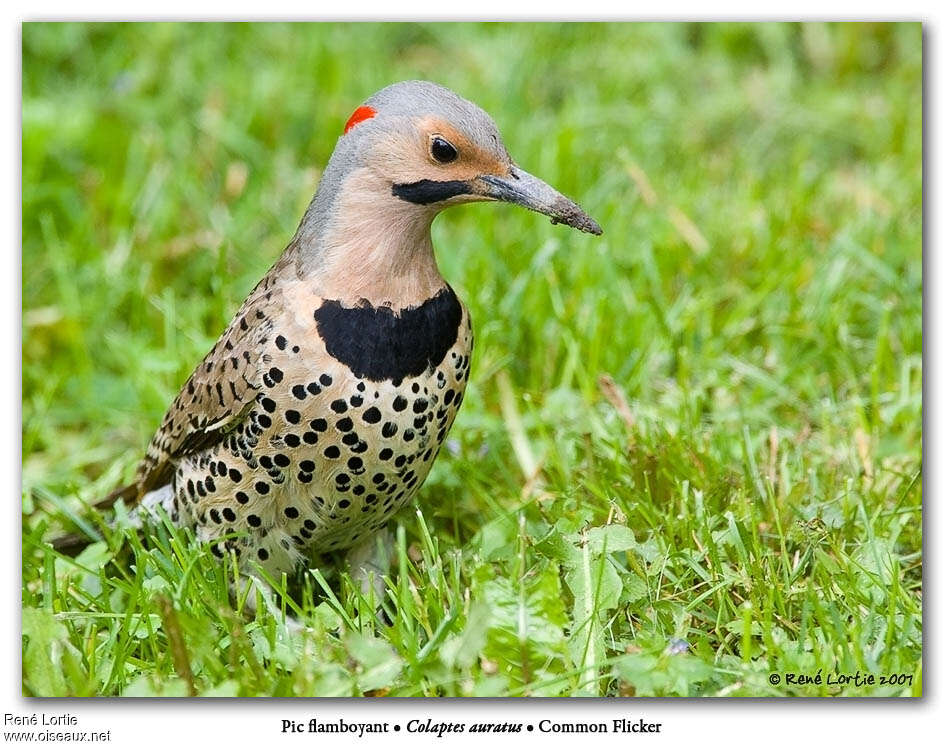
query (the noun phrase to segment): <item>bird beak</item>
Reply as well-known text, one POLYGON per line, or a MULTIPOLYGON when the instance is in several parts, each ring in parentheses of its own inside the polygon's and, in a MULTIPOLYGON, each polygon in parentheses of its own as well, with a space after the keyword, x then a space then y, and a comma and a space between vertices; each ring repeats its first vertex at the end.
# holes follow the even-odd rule
POLYGON ((476 179, 475 192, 487 198, 517 204, 550 217, 552 223, 562 223, 585 232, 597 235, 602 235, 602 228, 575 203, 538 178, 512 165, 508 176, 482 175, 476 179))

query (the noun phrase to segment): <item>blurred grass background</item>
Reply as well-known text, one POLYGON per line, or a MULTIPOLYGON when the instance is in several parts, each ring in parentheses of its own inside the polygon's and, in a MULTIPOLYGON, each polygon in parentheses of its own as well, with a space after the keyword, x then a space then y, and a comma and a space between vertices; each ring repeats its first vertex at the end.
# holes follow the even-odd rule
POLYGON ((187 679, 174 666, 157 598, 167 583, 193 662, 194 691, 248 694, 344 694, 374 690, 396 694, 915 694, 921 681, 922 34, 919 24, 32 24, 23 25, 23 408, 24 628, 28 641, 61 640, 71 665, 51 672, 27 642, 23 687, 36 694, 175 694, 187 679), (246 626, 226 611, 226 582, 197 589, 176 552, 206 564, 202 549, 137 548, 130 563, 114 540, 77 565, 51 556, 39 539, 128 476, 177 389, 290 238, 349 113, 375 90, 408 77, 432 79, 477 102, 494 117, 516 162, 578 200, 605 229, 601 240, 579 235, 507 205, 452 208, 433 225, 441 270, 470 308, 477 337, 470 390, 448 445, 419 497, 423 516, 400 512, 401 561, 390 582, 397 620, 387 629, 355 614, 357 595, 343 577, 304 609, 321 653, 314 663, 302 656, 311 639, 294 637, 266 610, 246 626), (792 668, 911 674, 911 682, 858 689, 770 686, 766 673, 792 668), (395 662, 365 688, 350 658, 395 662), (251 677, 237 672, 248 656, 259 657, 251 677), (529 627, 516 628, 521 604, 529 627))

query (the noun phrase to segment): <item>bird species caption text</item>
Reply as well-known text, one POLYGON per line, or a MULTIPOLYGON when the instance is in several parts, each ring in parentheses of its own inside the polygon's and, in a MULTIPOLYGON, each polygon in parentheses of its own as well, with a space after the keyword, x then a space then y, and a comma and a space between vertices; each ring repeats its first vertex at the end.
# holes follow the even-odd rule
POLYGON ((404 722, 355 722, 342 719, 325 721, 313 718, 306 722, 289 719, 281 719, 281 733, 298 735, 338 733, 347 734, 361 738, 369 735, 402 732, 442 737, 452 734, 491 734, 533 732, 551 733, 634 734, 662 733, 662 722, 648 722, 642 718, 633 719, 619 718, 602 721, 559 722, 548 719, 532 722, 437 721, 432 719, 411 719, 404 722))

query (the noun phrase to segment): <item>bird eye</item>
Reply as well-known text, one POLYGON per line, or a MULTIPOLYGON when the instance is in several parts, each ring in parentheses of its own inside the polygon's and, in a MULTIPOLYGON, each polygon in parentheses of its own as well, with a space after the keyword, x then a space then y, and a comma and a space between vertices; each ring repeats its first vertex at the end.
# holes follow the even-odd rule
POLYGON ((430 152, 433 158, 438 162, 444 164, 453 162, 458 156, 458 151, 452 144, 443 138, 438 136, 434 136, 431 141, 430 146, 430 152))

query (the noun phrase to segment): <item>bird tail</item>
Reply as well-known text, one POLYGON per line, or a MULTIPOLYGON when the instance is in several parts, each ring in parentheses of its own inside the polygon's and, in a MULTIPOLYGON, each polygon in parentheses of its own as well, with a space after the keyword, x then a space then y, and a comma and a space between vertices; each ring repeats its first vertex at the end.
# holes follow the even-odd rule
POLYGON ((93 505, 96 510, 102 510, 110 508, 120 499, 130 506, 137 502, 139 497, 139 487, 137 483, 132 483, 116 489, 109 493, 105 498, 93 505))
POLYGON ((93 538, 84 533, 74 532, 53 537, 50 541, 51 546, 57 553, 71 557, 77 556, 89 545, 101 538, 93 538))
MULTIPOLYGON (((81 553, 88 545, 102 540, 102 536, 89 532, 72 532, 53 537, 49 542, 55 551, 73 558, 81 553)), ((129 505, 138 501, 139 491, 136 482, 118 488, 99 501, 91 505, 92 510, 101 511, 109 509, 120 499, 129 505)))

